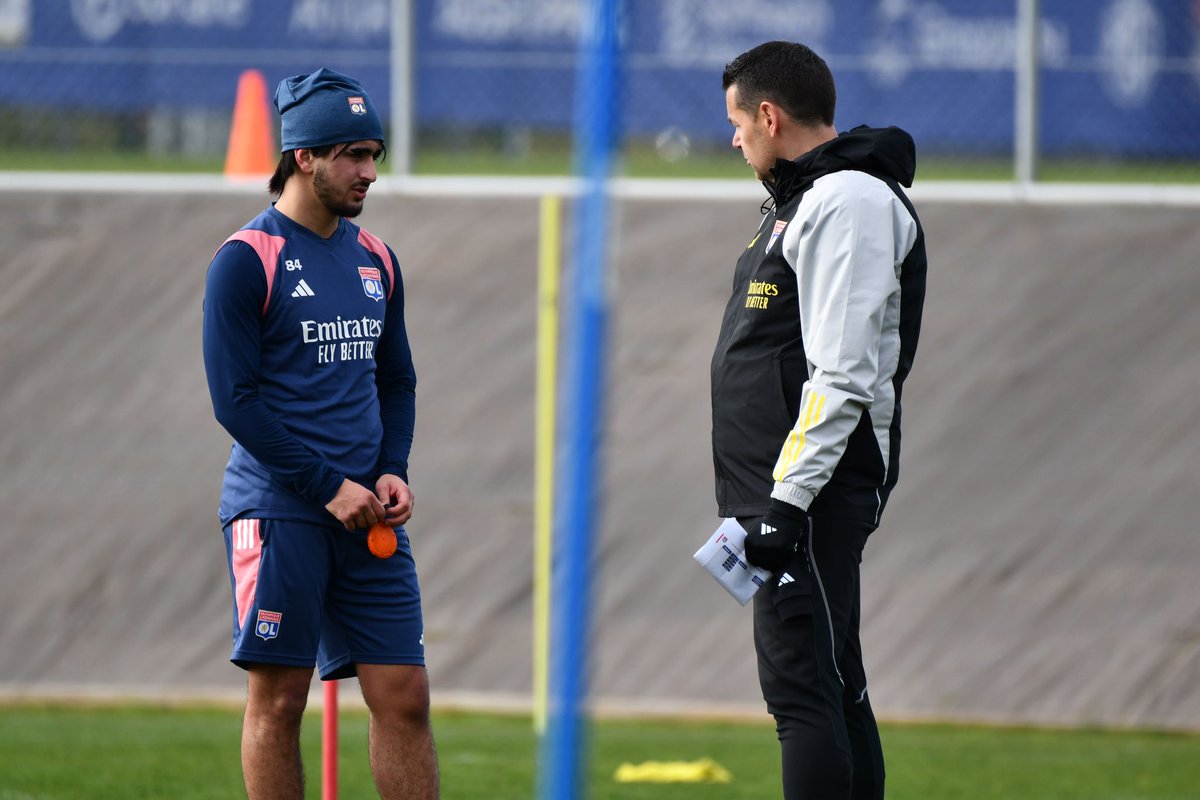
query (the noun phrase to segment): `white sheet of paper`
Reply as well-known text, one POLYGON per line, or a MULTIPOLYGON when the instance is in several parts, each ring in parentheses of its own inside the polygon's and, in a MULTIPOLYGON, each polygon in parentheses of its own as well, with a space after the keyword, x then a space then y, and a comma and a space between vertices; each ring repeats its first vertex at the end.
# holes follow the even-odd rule
POLYGON ((744 558, 745 531, 734 518, 725 518, 721 525, 692 557, 728 592, 743 606, 747 604, 754 594, 770 577, 770 571, 750 565, 744 558))

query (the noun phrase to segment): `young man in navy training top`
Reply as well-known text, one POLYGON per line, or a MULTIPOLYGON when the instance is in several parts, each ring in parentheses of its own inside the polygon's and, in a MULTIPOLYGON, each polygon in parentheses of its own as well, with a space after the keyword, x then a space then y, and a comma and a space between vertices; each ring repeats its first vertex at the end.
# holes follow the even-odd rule
POLYGON ((413 512, 413 497, 407 482, 415 412, 415 375, 404 321, 402 280, 395 255, 381 240, 347 220, 359 214, 385 148, 383 126, 371 99, 355 79, 326 69, 282 80, 273 98, 282 120, 282 156, 268 189, 279 199, 221 245, 208 268, 203 319, 203 357, 216 418, 234 439, 219 504, 234 598, 232 661, 249 672, 241 748, 246 791, 250 798, 303 798, 299 733, 315 664, 324 680, 357 676, 370 714, 369 761, 378 790, 383 798, 437 798, 437 762, 429 720, 429 688, 425 667, 420 592, 404 524, 413 512), (379 522, 395 530, 397 549, 390 557, 376 557, 368 547, 368 529, 379 522))
POLYGON ((875 530, 898 474, 901 389, 915 355, 925 290, 926 258, 922 227, 902 187, 911 185, 916 163, 912 138, 899 128, 858 128, 839 134, 834 127, 835 86, 826 62, 803 44, 771 41, 742 54, 727 65, 722 79, 733 143, 771 195, 760 226, 739 257, 712 364, 713 449, 719 514, 736 518, 747 529, 746 557, 774 574, 754 598, 753 620, 760 689, 776 723, 782 754, 782 780, 785 799, 876 800, 884 796, 884 758, 869 698, 860 642, 860 563, 866 538, 875 530))

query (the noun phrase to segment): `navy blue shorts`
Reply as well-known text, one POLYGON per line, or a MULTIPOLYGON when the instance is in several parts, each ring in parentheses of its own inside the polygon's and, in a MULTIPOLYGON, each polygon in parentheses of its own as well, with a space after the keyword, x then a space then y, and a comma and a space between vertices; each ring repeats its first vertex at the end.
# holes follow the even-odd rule
POLYGON ((409 541, 403 527, 397 528, 398 549, 392 557, 380 560, 368 551, 365 531, 348 531, 336 524, 327 525, 276 519, 237 519, 223 529, 234 599, 232 662, 243 668, 259 663, 318 668, 322 679, 329 680, 355 676, 357 663, 424 665, 423 625, 419 587, 409 541))

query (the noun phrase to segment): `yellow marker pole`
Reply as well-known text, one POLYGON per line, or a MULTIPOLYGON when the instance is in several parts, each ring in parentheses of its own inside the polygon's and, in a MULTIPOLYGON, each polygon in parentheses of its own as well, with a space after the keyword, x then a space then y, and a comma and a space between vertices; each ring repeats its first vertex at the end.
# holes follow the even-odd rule
POLYGON ((558 322, 561 198, 547 194, 541 198, 539 243, 535 452, 534 527, 533 708, 534 731, 540 736, 545 733, 547 714, 553 511, 558 322))

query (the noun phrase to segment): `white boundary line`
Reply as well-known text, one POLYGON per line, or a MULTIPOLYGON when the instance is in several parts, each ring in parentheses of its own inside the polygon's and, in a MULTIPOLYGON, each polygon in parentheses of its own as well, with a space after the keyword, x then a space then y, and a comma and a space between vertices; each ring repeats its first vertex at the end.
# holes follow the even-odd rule
MULTIPOLYGON (((1026 185, 1013 182, 918 181, 909 194, 915 201, 1006 204, 1057 205, 1131 205, 1200 207, 1200 185, 1099 183, 1037 183, 1026 185)), ((234 179, 212 174, 165 173, 143 174, 92 172, 13 172, 0 172, 0 192, 61 192, 242 194, 266 196, 266 178, 234 179)), ((538 197, 549 194, 572 196, 579 192, 580 180, 568 177, 397 177, 384 175, 372 190, 376 194, 412 196, 538 197)), ((611 182, 612 195, 621 199, 650 200, 696 200, 713 201, 766 199, 764 188, 752 180, 658 179, 618 178, 611 182)))
MULTIPOLYGON (((124 684, 22 684, 0 681, 0 708, 47 704, 80 707, 143 704, 171 707, 215 706, 236 709, 245 706, 245 688, 202 686, 156 687, 124 684)), ((597 718, 661 719, 744 722, 770 726, 774 724, 761 703, 704 702, 690 699, 599 697, 587 699, 588 712, 597 718)), ((1200 729, 1193 722, 1173 723, 1146 723, 1096 720, 1085 717, 1063 721, 1046 720, 1034 715, 1004 714, 898 712, 893 714, 875 709, 880 722, 890 724, 980 725, 990 727, 1014 726, 1064 730, 1086 728, 1120 731, 1147 731, 1200 734, 1200 729)), ((464 711, 497 714, 529 715, 532 707, 531 696, 523 693, 433 690, 430 702, 435 711, 464 711)), ((344 680, 340 681, 339 708, 361 710, 366 708, 355 680, 344 680)), ((315 679, 308 699, 308 711, 319 712, 323 698, 321 687, 315 679)))

